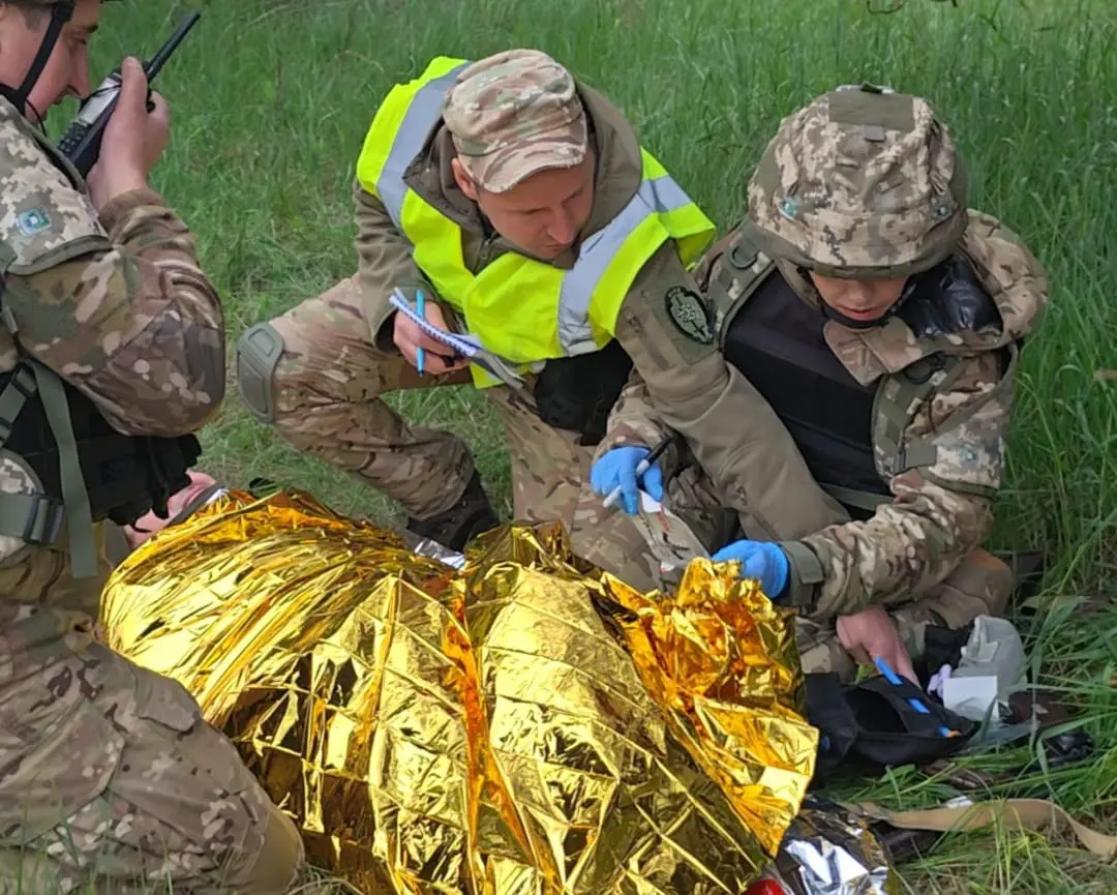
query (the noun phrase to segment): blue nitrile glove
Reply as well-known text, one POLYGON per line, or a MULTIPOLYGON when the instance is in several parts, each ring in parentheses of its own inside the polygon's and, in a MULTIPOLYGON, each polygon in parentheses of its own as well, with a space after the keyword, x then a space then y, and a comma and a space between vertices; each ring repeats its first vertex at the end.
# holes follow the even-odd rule
MULTIPOLYGON (((606 497, 619 486, 624 509, 630 515, 637 514, 639 497, 636 472, 638 465, 651 452, 647 447, 623 446, 609 451, 592 466, 590 476, 591 485, 596 493, 606 497)), ((640 483, 650 496, 659 501, 663 500, 663 486, 662 473, 657 463, 653 463, 641 477, 640 483)))
POLYGON ((773 600, 778 600, 787 586, 789 573, 789 561, 787 556, 777 544, 743 539, 729 544, 714 554, 711 559, 716 562, 735 560, 741 561, 740 577, 757 579, 766 595, 773 600))

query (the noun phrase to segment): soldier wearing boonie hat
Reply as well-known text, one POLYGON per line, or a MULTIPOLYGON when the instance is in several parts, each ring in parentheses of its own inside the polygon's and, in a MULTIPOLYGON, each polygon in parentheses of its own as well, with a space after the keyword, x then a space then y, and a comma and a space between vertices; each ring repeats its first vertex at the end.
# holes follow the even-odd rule
MULTIPOLYGON (((1013 376, 1021 340, 1038 322, 1047 299, 1047 282, 1041 266, 1016 236, 993 217, 967 209, 965 172, 949 132, 926 100, 866 85, 828 92, 783 121, 749 182, 746 218, 701 263, 697 277, 722 318, 721 339, 727 359, 756 387, 787 426, 813 474, 843 505, 847 519, 803 536, 771 538, 745 528, 713 558, 740 561, 743 575, 759 578, 771 596, 800 610, 801 655, 807 672, 834 670, 851 677, 855 663, 881 656, 907 674, 924 649, 927 625, 961 628, 978 615, 1003 611, 1013 579, 1007 565, 979 547, 991 528, 993 502, 1002 477, 1005 436, 1010 423, 1013 376)), ((648 422, 664 416, 632 393, 625 412, 646 440, 648 422)), ((733 421, 745 443, 748 423, 733 421)))
POLYGON ((398 500, 408 512, 410 530, 456 547, 496 521, 466 446, 452 434, 408 425, 379 397, 389 390, 470 381, 490 398, 507 431, 516 518, 531 521, 563 521, 582 555, 642 586, 658 583, 658 567, 639 547, 643 539, 623 514, 604 509, 586 480, 594 450, 604 440, 607 418, 633 368, 685 436, 685 444, 742 515, 764 529, 808 534, 832 519, 838 505, 813 484, 781 423, 717 351, 712 311, 699 294, 689 270, 714 233, 712 224, 658 161, 640 146, 628 122, 607 100, 542 51, 516 48, 473 63, 436 58, 417 79, 396 86, 384 99, 370 128, 357 167, 358 275, 246 334, 238 348, 239 385, 249 406, 299 448, 329 460, 398 500), (417 313, 420 294, 428 323, 474 335, 505 367, 469 365, 388 301, 395 292, 417 313), (743 480, 744 459, 718 441, 718 420, 749 418, 758 448, 743 480), (791 482, 803 498, 794 505, 782 500, 778 490, 791 482))

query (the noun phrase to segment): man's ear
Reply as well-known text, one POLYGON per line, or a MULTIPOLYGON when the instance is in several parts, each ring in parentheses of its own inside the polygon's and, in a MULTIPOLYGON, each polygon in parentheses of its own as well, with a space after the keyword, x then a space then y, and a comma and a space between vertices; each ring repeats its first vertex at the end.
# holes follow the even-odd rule
POLYGON ((451 160, 452 172, 457 185, 464 195, 472 201, 476 202, 478 198, 477 186, 467 172, 457 157, 451 160))

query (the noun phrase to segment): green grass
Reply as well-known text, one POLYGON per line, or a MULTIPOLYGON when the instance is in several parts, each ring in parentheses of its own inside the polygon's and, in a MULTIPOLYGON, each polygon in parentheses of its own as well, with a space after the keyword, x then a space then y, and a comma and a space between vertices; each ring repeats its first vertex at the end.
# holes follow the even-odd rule
MULTIPOLYGON (((740 213, 743 182, 781 117, 832 85, 867 80, 928 96, 950 124, 969 164, 974 206, 999 215, 1024 237, 1048 267, 1053 287, 1048 318, 1024 354, 1006 488, 999 509, 995 546, 1043 550, 1048 560, 1040 613, 1019 618, 1042 681, 1073 701, 1099 746, 1093 761, 1080 768, 997 784, 997 793, 1042 793, 1112 832, 1117 830, 1117 608, 1117 381, 1096 374, 1117 364, 1117 8, 1108 0, 943 3, 913 0, 893 15, 872 14, 855 0, 323 0, 224 0, 206 4, 202 21, 160 83, 174 112, 174 142, 155 179, 198 234, 203 260, 224 296, 231 344, 242 329, 320 291, 356 268, 349 186, 361 140, 379 100, 393 82, 414 76, 433 54, 479 56, 510 46, 541 46, 624 108, 645 142, 724 228, 740 213)), ((910 891, 987 892, 1115 892, 1114 869, 1037 837, 1003 833, 953 838, 903 874, 910 891)), ((232 388, 223 416, 205 432, 205 467, 237 485, 260 473, 311 490, 340 510, 389 521, 400 516, 383 498, 296 454, 245 415, 232 388)), ((460 388, 392 399, 406 416, 460 431, 473 446, 486 481, 508 511, 508 479, 499 426, 476 393, 460 388)), ((136 0, 106 7, 96 55, 100 72, 123 51, 148 52, 191 3, 136 0)), ((947 782, 902 771, 862 790, 891 805, 952 796, 947 782)), ((1020 767, 1030 756, 1025 748, 960 761, 966 766, 994 770, 1020 767)))

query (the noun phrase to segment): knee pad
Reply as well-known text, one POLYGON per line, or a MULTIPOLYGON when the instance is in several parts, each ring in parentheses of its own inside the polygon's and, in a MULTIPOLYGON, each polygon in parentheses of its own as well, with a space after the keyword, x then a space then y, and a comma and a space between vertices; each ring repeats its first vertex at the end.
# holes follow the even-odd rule
POLYGON ((276 415, 274 396, 274 373, 284 350, 283 336, 269 323, 262 323, 249 328, 238 341, 236 349, 238 385, 242 399, 254 416, 261 422, 271 423, 275 421, 276 415))
POLYGON ((271 893, 288 891, 298 880, 305 863, 305 850, 297 828, 292 820, 272 805, 269 809, 261 847, 250 869, 238 878, 238 890, 245 892, 271 893))
POLYGON ((938 610, 950 627, 962 627, 978 615, 1000 616, 1006 608, 1014 583, 1012 571, 1005 563, 985 550, 978 547, 967 555, 959 566, 944 580, 935 597, 939 605, 938 610))

